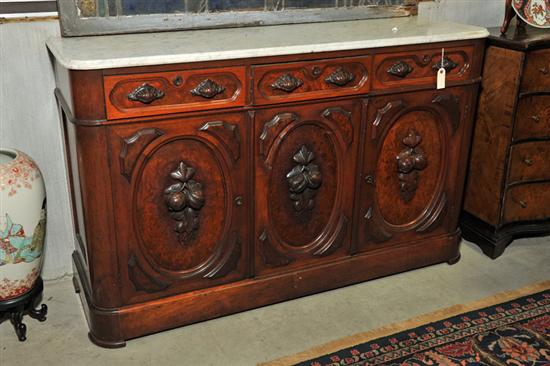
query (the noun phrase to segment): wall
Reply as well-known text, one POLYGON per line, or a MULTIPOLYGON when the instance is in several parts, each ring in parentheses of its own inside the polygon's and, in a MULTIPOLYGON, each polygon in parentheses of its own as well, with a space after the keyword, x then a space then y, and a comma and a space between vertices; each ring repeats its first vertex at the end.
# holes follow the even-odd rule
POLYGON ((505 0, 437 0, 433 1, 421 2, 419 5, 419 17, 429 19, 433 21, 445 20, 487 27, 493 27, 500 26, 504 18, 505 0))
POLYGON ((65 171, 62 142, 56 105, 53 93, 55 86, 54 76, 45 43, 47 37, 59 34, 59 22, 55 21, 10 23, 0 24, 0 146, 18 149, 30 155, 38 163, 46 182, 48 218, 47 227, 45 260, 43 274, 44 279, 55 279, 72 272, 70 257, 74 245, 71 232, 72 223, 69 208, 67 181, 65 171))
MULTIPOLYGON (((37 161, 45 178, 48 198, 48 220, 45 261, 43 275, 44 279, 52 279, 61 277, 72 272, 70 256, 74 245, 72 237, 72 223, 69 208, 68 193, 62 143, 55 101, 53 95, 55 84, 50 61, 44 42, 48 37, 60 34, 58 21, 42 21, 0 24, 0 146, 16 148, 28 153, 37 161)), ((434 20, 448 20, 486 26, 497 26, 502 21, 504 0, 441 0, 434 2, 424 2, 420 4, 419 16, 434 20)))

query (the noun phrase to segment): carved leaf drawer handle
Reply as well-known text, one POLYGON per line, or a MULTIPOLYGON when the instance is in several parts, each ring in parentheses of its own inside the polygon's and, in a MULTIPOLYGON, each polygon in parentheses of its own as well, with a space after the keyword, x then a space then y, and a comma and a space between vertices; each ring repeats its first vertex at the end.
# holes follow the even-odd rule
POLYGON ((144 83, 138 87, 128 94, 128 99, 132 101, 138 101, 144 104, 149 104, 156 100, 164 97, 164 92, 147 83, 144 83))
POLYGON ((293 202, 293 206, 297 214, 306 211, 310 211, 314 208, 316 192, 322 184, 322 174, 318 165, 314 164, 315 155, 304 144, 292 158, 296 164, 292 170, 287 173, 286 177, 290 193, 290 198, 293 202))
POLYGON ((212 80, 207 78, 199 83, 195 88, 191 90, 191 94, 196 96, 200 96, 209 99, 211 99, 225 91, 225 88, 212 80))
POLYGON ((532 166, 534 163, 534 161, 533 160, 529 158, 525 158, 523 162, 528 166, 532 166))
POLYGON ((541 122, 540 121, 540 117, 538 115, 534 115, 530 117, 532 118, 530 119, 532 119, 537 123, 541 122))
POLYGON ((164 190, 165 201, 171 216, 177 223, 174 229, 178 234, 178 241, 183 245, 194 233, 199 227, 199 213, 205 203, 204 195, 201 183, 192 179, 195 173, 195 169, 181 161, 176 170, 170 173, 170 177, 178 182, 171 185, 164 190))
POLYGON ((403 61, 398 61, 398 62, 392 65, 387 71, 387 73, 400 78, 404 78, 414 70, 412 66, 411 66, 407 63, 403 61))
POLYGON ((544 68, 540 68, 539 71, 544 75, 548 75, 550 72, 548 68, 546 67, 542 67, 544 68))
POLYGON ((341 87, 345 86, 346 85, 355 79, 355 75, 342 67, 340 67, 336 70, 330 75, 325 79, 325 82, 341 87))
POLYGON ((447 57, 443 57, 441 60, 433 65, 432 68, 434 71, 438 71, 440 68, 444 68, 446 71, 448 73, 454 69, 458 66, 458 64, 454 62, 454 61, 447 57))
POLYGON ((270 86, 274 89, 279 90, 289 93, 292 92, 303 85, 303 81, 289 74, 283 74, 270 86))

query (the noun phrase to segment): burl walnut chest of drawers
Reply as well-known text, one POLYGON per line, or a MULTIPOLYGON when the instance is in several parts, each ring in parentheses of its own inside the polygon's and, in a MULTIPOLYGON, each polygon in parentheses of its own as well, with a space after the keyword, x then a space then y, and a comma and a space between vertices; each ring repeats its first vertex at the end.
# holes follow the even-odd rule
POLYGON ((91 340, 105 347, 121 346, 131 338, 436 263, 458 261, 460 237, 458 222, 484 46, 485 28, 425 23, 412 19, 367 21, 104 37, 71 40, 54 38, 47 43, 54 56, 58 87, 56 93, 65 132, 77 244, 74 254, 75 280, 88 317, 91 340), (443 66, 447 71, 447 88, 436 91, 436 72, 443 66))
POLYGON ((515 29, 510 29, 505 36, 500 36, 497 29, 492 30, 488 43, 483 74, 483 81, 473 142, 467 187, 461 225, 465 238, 478 244, 489 257, 496 258, 502 254, 508 244, 516 237, 550 234, 550 32, 529 28, 526 34, 517 34, 515 29))

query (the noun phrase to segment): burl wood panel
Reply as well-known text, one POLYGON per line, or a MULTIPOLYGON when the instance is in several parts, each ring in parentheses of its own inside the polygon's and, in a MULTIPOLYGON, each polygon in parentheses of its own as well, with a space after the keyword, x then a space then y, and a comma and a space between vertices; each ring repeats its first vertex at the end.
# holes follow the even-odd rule
POLYGON ((109 76, 104 76, 105 100, 107 111, 107 115, 109 119, 125 118, 182 112, 198 110, 226 108, 244 105, 246 100, 245 67, 228 67, 197 70, 184 70, 171 72, 134 74, 109 76))
POLYGON ((155 122, 154 127, 149 123, 131 123, 109 127, 110 148, 113 155, 113 184, 117 226, 126 228, 118 233, 121 244, 118 255, 123 299, 128 304, 200 288, 211 287, 243 278, 249 270, 248 224, 247 220, 250 204, 248 171, 247 121, 243 112, 194 118, 181 118, 155 122))
POLYGON ((513 146, 511 150, 510 165, 510 169, 508 181, 509 184, 520 181, 543 180, 550 180, 550 141, 543 141, 539 142, 522 143, 513 146))
MULTIPOLYGON (((437 71, 442 65, 442 48, 426 49, 409 52, 399 52, 388 54, 379 54, 374 57, 374 72, 373 89, 378 90, 415 85, 435 85, 437 71)), ((447 81, 450 82, 469 79, 472 74, 471 68, 474 62, 474 47, 449 48, 445 48, 445 53, 443 65, 447 72, 447 81)))
POLYGON ((518 104, 518 108, 516 120, 516 124, 514 130, 514 139, 517 140, 532 138, 550 138, 550 95, 535 95, 521 98, 518 104))
POLYGON ((542 183, 523 184, 509 188, 506 194, 503 221, 504 223, 508 223, 520 221, 537 220, 547 219, 550 215, 550 183, 546 182, 542 183))
POLYGON ((430 91, 379 97, 370 101, 367 116, 366 141, 363 154, 364 162, 359 201, 358 243, 360 251, 371 250, 425 235, 452 233, 456 228, 456 217, 450 217, 449 212, 460 206, 462 192, 456 190, 456 184, 464 174, 465 167, 457 163, 465 158, 466 152, 463 148, 463 139, 469 137, 470 127, 464 123, 471 113, 473 90, 464 88, 449 88, 438 92, 430 91))
POLYGON ((550 91, 550 50, 548 49, 541 50, 531 51, 527 56, 527 61, 525 65, 523 80, 522 79, 521 88, 522 92, 550 91))
POLYGON ((503 184, 505 177, 505 164, 512 133, 515 106, 520 80, 520 71, 523 65, 524 53, 495 47, 489 47, 486 54, 483 79, 472 146, 464 206, 465 210, 488 223, 495 225, 499 222, 501 200, 503 184))
POLYGON ((292 108, 284 107, 259 111, 255 117, 255 146, 256 228, 254 240, 256 251, 256 270, 259 275, 276 271, 287 271, 309 264, 320 264, 325 260, 348 254, 350 249, 354 194, 356 160, 361 118, 361 102, 350 100, 323 104, 315 103, 292 108))
POLYGON ((252 67, 254 87, 254 94, 253 99, 255 104, 268 104, 293 101, 306 100, 344 95, 361 94, 368 92, 371 83, 368 82, 372 59, 368 56, 363 57, 346 58, 305 62, 277 64, 252 67))

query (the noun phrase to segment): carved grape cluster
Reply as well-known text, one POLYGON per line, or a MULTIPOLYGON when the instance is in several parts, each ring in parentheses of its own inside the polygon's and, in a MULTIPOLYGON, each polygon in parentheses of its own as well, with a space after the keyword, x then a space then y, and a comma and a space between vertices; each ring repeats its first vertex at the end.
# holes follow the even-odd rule
POLYGON ((427 160, 423 149, 419 146, 423 138, 413 129, 411 129, 402 141, 406 148, 397 155, 398 176, 400 183, 400 194, 404 201, 407 202, 411 201, 415 194, 418 186, 418 171, 425 169, 427 165, 427 160))
POLYGON ((199 226, 199 211, 204 205, 205 201, 201 184, 191 178, 195 175, 195 169, 186 165, 182 160, 176 170, 170 173, 170 177, 179 181, 167 188, 164 192, 167 205, 173 219, 178 221, 175 230, 178 234, 179 241, 183 244, 193 233, 199 226))
POLYGON ((315 157, 313 152, 309 151, 307 147, 304 144, 294 156, 293 159, 297 164, 286 176, 290 191, 290 198, 293 202, 294 209, 298 212, 300 212, 313 209, 315 202, 314 200, 316 191, 322 184, 322 175, 318 166, 312 163, 315 157))

